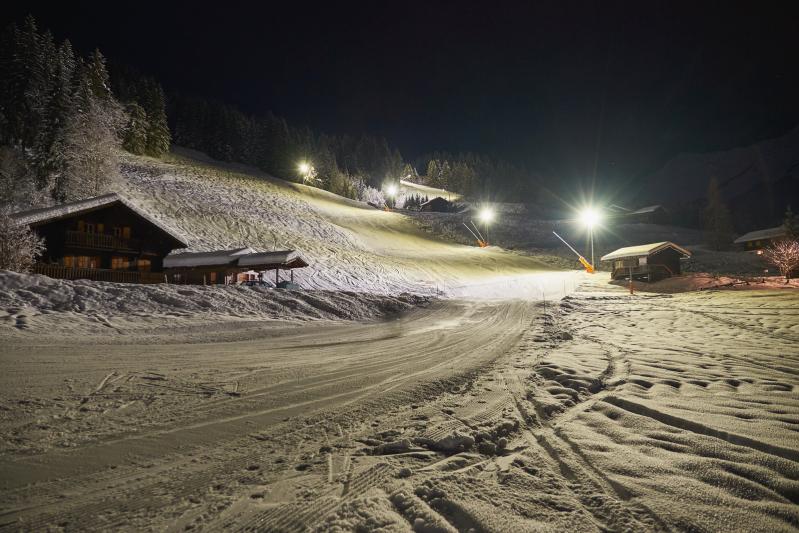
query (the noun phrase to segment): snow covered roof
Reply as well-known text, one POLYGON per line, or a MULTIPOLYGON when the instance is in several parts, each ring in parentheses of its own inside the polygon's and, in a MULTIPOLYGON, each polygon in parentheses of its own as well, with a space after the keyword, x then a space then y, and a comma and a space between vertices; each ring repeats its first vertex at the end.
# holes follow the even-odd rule
POLYGON ((307 262, 294 250, 290 250, 266 252, 257 252, 250 247, 208 252, 188 252, 167 256, 163 263, 165 268, 187 268, 209 266, 225 266, 273 268, 298 268, 308 266, 307 262))
POLYGON ((308 266, 302 257, 294 250, 287 250, 283 251, 263 252, 249 254, 238 259, 238 266, 250 266, 281 265, 292 268, 308 266))
POLYGON ((770 228, 748 232, 735 240, 734 244, 740 244, 753 241, 772 239, 782 237, 786 235, 786 231, 783 225, 778 227, 770 228))
POLYGON ((664 208, 659 204, 657 205, 646 206, 639 209, 633 211, 631 214, 641 214, 652 213, 662 209, 664 208))
POLYGON ((632 210, 623 206, 621 206, 617 204, 612 204, 607 207, 607 208, 609 212, 620 214, 628 214, 632 212, 632 210))
POLYGON ((174 239, 179 245, 178 247, 188 247, 187 243, 172 230, 143 211, 130 201, 117 193, 111 193, 103 195, 44 208, 30 210, 11 214, 10 217, 19 223, 34 226, 106 207, 118 203, 123 205, 174 239))
POLYGON ((426 202, 422 203, 421 206, 433 205, 442 203, 449 203, 449 201, 444 198, 440 196, 431 199, 426 202))
POLYGON ((621 248, 602 257, 601 260, 604 261, 628 257, 636 257, 647 256, 668 248, 672 248, 688 258, 692 255, 690 251, 671 242, 667 241, 655 243, 621 248))
POLYGON ((208 252, 186 252, 167 256, 163 262, 164 268, 186 267, 233 265, 237 261, 241 255, 251 254, 255 252, 252 248, 246 247, 228 250, 224 250, 208 252))

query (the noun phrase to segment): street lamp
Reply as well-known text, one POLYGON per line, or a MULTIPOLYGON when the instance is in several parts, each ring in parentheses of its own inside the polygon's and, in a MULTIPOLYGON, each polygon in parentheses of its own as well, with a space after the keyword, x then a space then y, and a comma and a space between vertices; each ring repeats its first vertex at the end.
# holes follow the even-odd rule
POLYGON ((396 196, 399 192, 398 188, 396 184, 390 183, 385 188, 388 199, 386 202, 387 209, 391 209, 395 208, 396 204, 396 196))
POLYGON ((489 207, 483 207, 478 214, 478 218, 483 224, 486 235, 485 240, 485 244, 488 245, 488 225, 494 220, 495 216, 495 212, 489 207))
POLYGON ((594 266, 594 229, 601 221, 602 217, 600 212, 596 209, 592 207, 585 207, 578 215, 578 219, 581 224, 589 230, 591 253, 591 265, 594 266))
POLYGON ((316 176, 316 171, 314 167, 310 162, 303 161, 298 164, 298 170, 304 182, 313 181, 316 176))

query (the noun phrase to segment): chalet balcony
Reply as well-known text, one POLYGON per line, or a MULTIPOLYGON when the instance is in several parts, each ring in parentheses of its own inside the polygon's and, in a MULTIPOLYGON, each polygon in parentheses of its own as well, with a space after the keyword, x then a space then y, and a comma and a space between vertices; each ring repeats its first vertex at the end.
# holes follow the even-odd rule
POLYGON ((72 280, 83 279, 95 281, 102 281, 120 283, 137 283, 144 284, 163 283, 165 279, 162 273, 119 270, 84 268, 74 268, 57 265, 39 264, 35 264, 33 268, 33 272, 39 274, 58 279, 67 279, 72 280))
POLYGON ((76 231, 66 231, 65 240, 65 245, 79 247, 88 249, 109 250, 123 250, 136 251, 141 250, 142 245, 142 241, 135 239, 126 239, 102 233, 91 233, 76 231))

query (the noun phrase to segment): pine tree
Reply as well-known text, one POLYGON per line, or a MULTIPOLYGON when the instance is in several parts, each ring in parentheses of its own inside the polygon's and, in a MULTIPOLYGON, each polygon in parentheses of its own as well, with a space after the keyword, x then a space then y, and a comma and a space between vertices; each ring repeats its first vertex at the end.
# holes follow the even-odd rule
POLYGON ((166 108, 166 100, 162 87, 154 80, 147 80, 143 91, 143 95, 140 104, 146 112, 147 120, 147 134, 146 153, 155 157, 159 157, 169 151, 171 139, 170 131, 167 123, 166 108))
POLYGON ((95 98, 103 101, 107 101, 113 99, 110 83, 110 78, 106 66, 106 61, 99 49, 95 49, 85 68, 85 74, 89 86, 95 98))
POLYGON ((107 101, 96 96, 93 85, 92 75, 89 68, 82 66, 77 77, 75 93, 76 110, 66 125, 64 148, 66 166, 53 191, 54 198, 59 201, 68 201, 98 195, 113 189, 118 175, 118 165, 117 152, 120 146, 120 142, 118 133, 123 123, 123 115, 116 101, 107 101))
POLYGON ((50 190, 53 186, 53 182, 58 179, 66 164, 64 149, 66 126, 71 116, 75 113, 74 84, 77 62, 70 42, 67 40, 59 47, 52 82, 48 96, 48 105, 41 124, 36 144, 34 160, 39 176, 39 189, 50 190))
POLYGON ((714 177, 709 180, 707 198, 708 202, 705 212, 705 231, 706 243, 714 250, 720 250, 728 248, 732 240, 733 230, 733 226, 730 212, 723 201, 717 179, 714 177))
POLYGON ((131 102, 126 107, 127 121, 122 133, 122 145, 124 149, 131 153, 139 155, 145 154, 147 150, 147 135, 149 127, 146 113, 142 107, 135 102, 131 102))
POLYGON ((788 206, 785 213, 783 221, 783 225, 786 231, 786 237, 790 239, 799 240, 799 215, 793 213, 791 206, 788 206))

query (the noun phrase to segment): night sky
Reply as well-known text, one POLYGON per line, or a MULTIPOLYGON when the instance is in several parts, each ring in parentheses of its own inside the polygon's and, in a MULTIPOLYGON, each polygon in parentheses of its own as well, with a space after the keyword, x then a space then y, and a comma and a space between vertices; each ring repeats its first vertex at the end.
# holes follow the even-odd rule
POLYGON ((158 78, 165 87, 229 102, 255 114, 271 110, 292 122, 330 133, 370 133, 384 136, 410 159, 434 150, 474 151, 504 158, 553 177, 572 179, 598 174, 612 180, 645 175, 679 152, 724 149, 784 134, 799 123, 799 27, 795 2, 749 2, 737 8, 730 2, 538 2, 534 8, 524 3, 409 2, 327 3, 319 7, 310 2, 182 4, 59 2, 56 7, 26 1, 0 13, 3 24, 31 13, 60 40, 67 36, 83 54, 98 46, 112 61, 127 64, 158 78))

